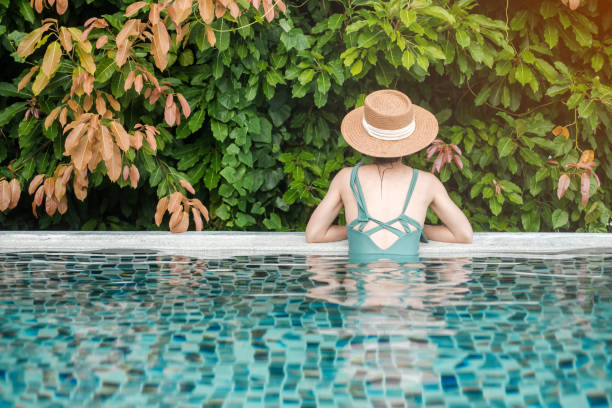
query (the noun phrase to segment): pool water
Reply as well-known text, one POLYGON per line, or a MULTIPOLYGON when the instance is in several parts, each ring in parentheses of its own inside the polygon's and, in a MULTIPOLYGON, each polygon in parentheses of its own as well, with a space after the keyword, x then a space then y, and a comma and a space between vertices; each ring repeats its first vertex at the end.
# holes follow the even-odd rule
POLYGON ((258 256, 206 260, 144 252, 129 253, 0 253, 0 407, 35 406, 64 407, 126 406, 194 407, 293 406, 303 407, 416 406, 461 407, 608 407, 612 396, 612 255, 552 256, 548 258, 488 258, 426 259, 414 264, 379 263, 367 265, 347 264, 346 257, 258 256))

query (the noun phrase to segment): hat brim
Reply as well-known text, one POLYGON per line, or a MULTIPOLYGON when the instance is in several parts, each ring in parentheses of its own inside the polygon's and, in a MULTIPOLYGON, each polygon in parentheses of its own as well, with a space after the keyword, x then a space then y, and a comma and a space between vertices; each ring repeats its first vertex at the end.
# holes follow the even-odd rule
POLYGON ((364 106, 355 109, 348 113, 344 118, 341 125, 341 132, 346 142, 352 147, 358 151, 369 156, 376 157, 399 157, 411 154, 420 151, 429 145, 435 138, 438 132, 438 123, 436 118, 432 113, 421 107, 413 104, 413 110, 415 118, 415 130, 411 135, 403 139, 397 140, 382 140, 374 137, 367 133, 362 124, 362 120, 364 112, 364 106))

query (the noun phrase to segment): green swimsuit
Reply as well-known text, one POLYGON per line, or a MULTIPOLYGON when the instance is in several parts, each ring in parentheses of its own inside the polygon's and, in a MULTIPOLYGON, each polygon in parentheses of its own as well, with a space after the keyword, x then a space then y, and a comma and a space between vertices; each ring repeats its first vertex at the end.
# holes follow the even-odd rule
POLYGON ((423 226, 412 218, 404 214, 414 189, 418 175, 417 169, 413 169, 413 175, 403 208, 399 216, 386 222, 372 218, 368 213, 358 175, 359 162, 352 170, 350 182, 352 190, 358 205, 358 217, 348 225, 349 262, 368 262, 384 258, 401 261, 411 261, 418 260, 419 241, 422 237, 425 242, 428 242, 423 232, 423 226), (372 241, 371 235, 384 228, 396 234, 398 238, 389 248, 382 249, 372 241), (367 231, 362 231, 370 220, 379 225, 367 231), (404 231, 392 226, 396 221, 400 223, 404 231), (416 230, 410 230, 410 225, 414 226, 416 230))

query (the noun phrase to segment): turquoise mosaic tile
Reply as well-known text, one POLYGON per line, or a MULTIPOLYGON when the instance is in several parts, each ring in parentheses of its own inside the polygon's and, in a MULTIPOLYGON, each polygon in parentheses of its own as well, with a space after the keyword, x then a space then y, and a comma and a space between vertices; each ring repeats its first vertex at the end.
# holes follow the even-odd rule
POLYGON ((414 407, 610 407, 612 391, 612 256, 604 254, 551 259, 490 257, 449 259, 426 259, 414 264, 379 263, 367 265, 348 264, 344 257, 260 256, 211 260, 164 256, 148 251, 126 253, 0 253, 0 407, 143 407, 414 407))

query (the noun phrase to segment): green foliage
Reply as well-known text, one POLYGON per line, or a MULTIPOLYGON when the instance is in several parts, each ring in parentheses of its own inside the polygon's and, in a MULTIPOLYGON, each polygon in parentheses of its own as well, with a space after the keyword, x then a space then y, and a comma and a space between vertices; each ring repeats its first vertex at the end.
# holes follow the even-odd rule
MULTIPOLYGON (((169 193, 165 173, 188 179, 212 214, 207 229, 235 229, 302 230, 314 206, 323 196, 335 172, 362 159, 344 143, 338 130, 345 112, 361 104, 367 92, 386 87, 401 89, 416 103, 438 113, 441 139, 463 149, 463 170, 448 164, 439 176, 477 230, 512 231, 609 231, 612 176, 612 70, 611 11, 604 0, 591 0, 574 12, 557 0, 509 2, 507 9, 496 2, 421 0, 392 0, 324 3, 312 1, 293 8, 269 25, 258 22, 256 14, 242 16, 235 23, 228 18, 215 21, 217 44, 210 48, 202 25, 194 23, 183 46, 170 51, 169 68, 157 76, 171 83, 188 101, 193 114, 176 128, 162 127, 163 107, 152 106, 132 90, 122 90, 129 64, 118 70, 110 58, 97 60, 96 88, 113 94, 121 102, 123 121, 130 126, 139 121, 160 127, 157 156, 138 153, 135 160, 142 177, 137 195, 129 188, 118 189, 100 175, 91 177, 90 187, 98 198, 113 194, 120 198, 106 205, 70 203, 67 215, 41 216, 37 228, 152 229, 155 198, 169 193), (592 182, 587 207, 581 205, 579 174, 564 165, 577 162, 583 150, 594 150, 601 189, 592 182), (565 172, 573 181, 562 199, 556 198, 557 180, 565 172), (557 124, 569 130, 570 139, 550 133, 557 124)), ((10 8, 0 1, 0 29, 9 33, 3 38, 4 57, 16 59, 9 69, 13 79, 0 85, 0 127, 0 177, 18 177, 24 186, 36 171, 51 174, 60 161, 64 137, 56 127, 45 132, 36 120, 22 121, 31 87, 18 92, 15 84, 31 69, 15 56, 16 42, 40 23, 27 2, 20 1, 10 8)), ((43 120, 71 82, 60 79, 70 73, 60 66, 55 82, 37 99, 43 120)), ((35 227, 29 211, 29 198, 24 197, 14 215, 0 215, 0 223, 7 228, 35 227)), ((428 170, 430 166, 423 151, 406 159, 410 165, 428 170)), ((128 19, 122 16, 126 2, 119 12, 106 16, 111 26, 120 27, 128 19)), ((83 24, 72 5, 64 19, 83 24)), ((146 69, 155 70, 151 57, 146 69)))

